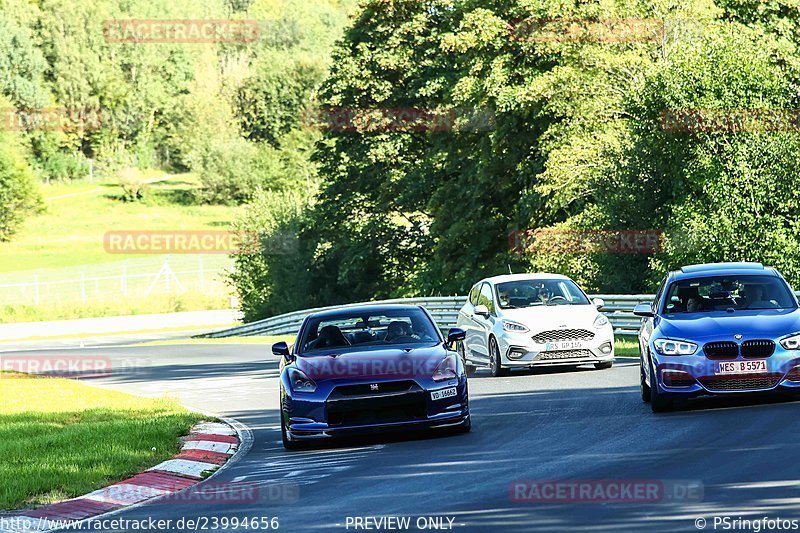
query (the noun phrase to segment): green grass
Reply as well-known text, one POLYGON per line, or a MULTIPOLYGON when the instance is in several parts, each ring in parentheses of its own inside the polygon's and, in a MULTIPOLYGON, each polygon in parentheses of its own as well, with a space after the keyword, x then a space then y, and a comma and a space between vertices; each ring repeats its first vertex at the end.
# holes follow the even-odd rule
POLYGON ((192 425, 205 418, 180 407, 175 401, 167 399, 147 399, 88 386, 73 380, 54 378, 34 378, 18 374, 2 373, 0 379, 0 460, 0 509, 14 509, 50 503, 81 495, 124 479, 172 457, 179 451, 178 437, 187 434, 192 425))
MULTIPOLYGON (((133 203, 120 200, 122 189, 114 179, 94 182, 57 183, 40 187, 46 206, 46 212, 29 218, 11 242, 0 243, 0 272, 83 265, 117 261, 142 256, 106 253, 103 244, 103 235, 109 230, 221 230, 230 226, 240 208, 224 206, 192 205, 191 194, 198 186, 197 178, 191 174, 171 175, 168 180, 150 184, 146 201, 133 203)), ((164 174, 152 172, 144 177, 158 177, 164 174)))
POLYGON ((224 309, 230 305, 229 296, 216 291, 211 293, 188 292, 180 294, 154 294, 148 297, 141 297, 98 299, 92 299, 84 305, 77 303, 51 303, 47 302, 43 305, 0 305, 0 323, 11 323, 64 320, 113 316, 120 316, 224 309))
POLYGON ((638 344, 636 336, 615 336, 615 355, 618 357, 639 357, 639 353, 638 344))

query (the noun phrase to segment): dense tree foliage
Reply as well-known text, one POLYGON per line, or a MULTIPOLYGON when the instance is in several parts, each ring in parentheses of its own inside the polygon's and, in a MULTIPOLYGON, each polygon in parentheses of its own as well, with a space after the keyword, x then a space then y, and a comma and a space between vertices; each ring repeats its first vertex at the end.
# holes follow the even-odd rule
POLYGON ((672 131, 662 125, 664 111, 672 109, 797 109, 798 11, 778 2, 609 2, 569 4, 542 1, 366 0, 341 45, 335 49, 332 72, 321 93, 323 103, 334 108, 363 109, 442 108, 493 111, 492 127, 400 131, 378 128, 327 132, 317 154, 323 181, 318 199, 306 216, 301 236, 314 248, 302 259, 316 290, 284 306, 290 307, 430 293, 462 293, 479 277, 515 269, 547 270, 570 274, 592 291, 625 292, 651 290, 666 270, 697 261, 761 260, 779 267, 800 284, 797 229, 797 131, 672 131), (519 254, 509 250, 509 234, 525 228, 577 230, 657 230, 663 232, 662 249, 654 255, 547 250, 519 254), (654 19, 664 24, 656 39, 541 39, 520 29, 520 20, 566 20, 654 19))
POLYGON ((790 110, 800 108, 800 10, 784 0, 627 0, 565 3, 548 0, 359 0, 210 0, 155 3, 148 0, 0 0, 0 92, 17 110, 49 106, 103 110, 100 127, 21 132, 3 157, 22 175, 64 180, 85 174, 87 158, 109 175, 124 167, 163 167, 197 172, 204 185, 197 201, 251 204, 239 226, 258 235, 262 252, 240 254, 233 277, 249 319, 311 305, 410 295, 463 293, 477 278, 509 270, 545 270, 569 274, 591 291, 648 292, 668 269, 699 261, 758 260, 780 267, 796 285, 800 284, 798 120, 774 126, 666 128, 674 110, 790 110), (258 19, 261 32, 255 43, 203 44, 110 43, 103 33, 104 21, 116 19, 225 18, 258 19), (522 252, 510 247, 510 235, 529 229, 557 232, 654 230, 662 232, 661 248, 654 254, 623 254, 593 249, 548 247, 548 239, 522 252), (638 33, 630 34, 613 20, 639 21, 638 33), (416 126, 398 119, 412 113, 416 126))

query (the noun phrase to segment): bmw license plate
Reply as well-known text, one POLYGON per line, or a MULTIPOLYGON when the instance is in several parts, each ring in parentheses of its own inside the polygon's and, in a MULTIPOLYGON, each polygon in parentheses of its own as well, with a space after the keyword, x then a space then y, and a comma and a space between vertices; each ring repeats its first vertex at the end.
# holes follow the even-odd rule
POLYGON ((584 345, 582 341, 558 341, 556 342, 547 342, 545 345, 545 351, 558 351, 569 350, 582 349, 584 345))
POLYGON ((740 374, 763 373, 767 372, 767 368, 766 361, 762 360, 754 360, 752 361, 741 361, 719 362, 716 373, 718 375, 740 374))
POLYGON ((457 395, 457 387, 452 387, 444 389, 431 392, 431 399, 435 401, 436 400, 447 398, 449 397, 453 397, 457 395))

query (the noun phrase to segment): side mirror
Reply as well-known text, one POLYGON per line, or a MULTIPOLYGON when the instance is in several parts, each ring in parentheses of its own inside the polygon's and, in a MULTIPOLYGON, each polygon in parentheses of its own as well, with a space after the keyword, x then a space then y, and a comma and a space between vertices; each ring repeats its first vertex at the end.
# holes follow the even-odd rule
POLYGON ((647 303, 641 303, 636 305, 633 311, 634 315, 642 317, 653 317, 654 313, 651 304, 647 303))
POLYGON ((289 348, 286 342, 282 341, 277 343, 273 344, 272 348, 272 352, 274 356, 283 358, 288 361, 291 361, 292 359, 289 348))
POLYGON ((605 307, 605 303, 603 299, 599 298, 597 298, 593 300, 593 305, 599 310, 605 307))
POLYGON ((466 333, 463 329, 459 328, 451 328, 448 333, 447 338, 447 342, 451 344, 459 341, 463 341, 466 337, 466 333))
POLYGON ((485 305, 481 304, 476 306, 474 310, 475 314, 483 316, 486 318, 488 318, 490 314, 487 306, 485 305))

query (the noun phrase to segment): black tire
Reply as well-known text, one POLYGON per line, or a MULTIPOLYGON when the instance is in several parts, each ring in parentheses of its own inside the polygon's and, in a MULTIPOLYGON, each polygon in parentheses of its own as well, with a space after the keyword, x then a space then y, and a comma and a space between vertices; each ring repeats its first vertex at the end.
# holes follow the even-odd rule
POLYGON ((649 403, 651 399, 651 392, 650 388, 647 384, 645 378, 644 363, 644 359, 640 356, 640 374, 641 394, 641 398, 644 403, 649 403))
POLYGON ((467 375, 470 376, 474 375, 476 371, 476 367, 474 365, 467 363, 466 358, 466 352, 465 347, 463 341, 458 341, 456 345, 457 352, 458 352, 462 360, 467 375))
POLYGON ((608 369, 612 368, 613 364, 613 362, 602 362, 600 363, 595 363, 594 365, 595 369, 602 370, 608 369))
POLYGON ((666 412, 672 409, 672 401, 659 393, 654 369, 651 361, 649 373, 650 371, 650 402, 651 408, 654 413, 666 412))
POLYGON ((282 409, 280 414, 281 420, 281 431, 282 443, 285 449, 291 451, 299 450, 303 448, 303 444, 297 441, 290 440, 286 430, 285 421, 283 410, 282 409))
POLYGON ((509 369, 501 367, 502 360, 497 342, 494 337, 489 337, 489 344, 490 368, 493 377, 503 377, 509 375, 509 369))

